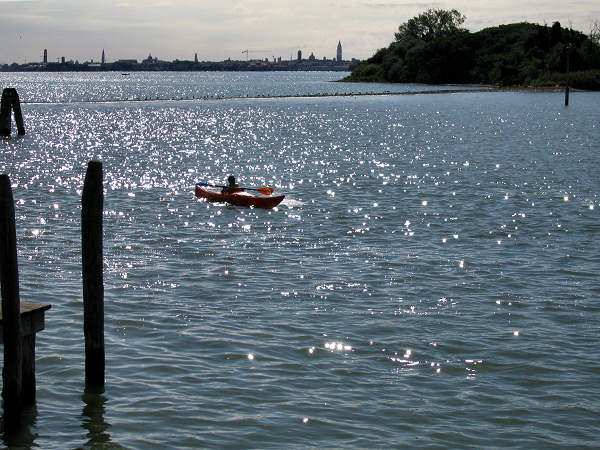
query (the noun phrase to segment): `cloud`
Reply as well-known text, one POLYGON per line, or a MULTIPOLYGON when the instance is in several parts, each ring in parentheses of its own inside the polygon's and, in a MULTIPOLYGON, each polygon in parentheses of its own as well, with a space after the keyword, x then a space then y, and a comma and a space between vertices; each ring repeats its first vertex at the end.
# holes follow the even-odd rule
POLYGON ((441 7, 439 3, 419 3, 389 2, 380 2, 376 1, 374 2, 364 2, 363 5, 369 8, 392 8, 396 9, 403 8, 418 8, 424 10, 430 9, 431 8, 435 9, 441 7))
POLYGON ((379 48, 388 46, 400 24, 429 8, 455 8, 468 17, 465 26, 473 32, 485 27, 525 20, 540 23, 551 23, 557 20, 567 27, 570 23, 578 30, 587 31, 594 18, 600 19, 600 3, 596 0, 579 0, 567 4, 560 0, 547 0, 541 5, 538 0, 492 0, 478 3, 471 0, 437 1, 349 0, 222 0, 215 2, 201 0, 2 0, 0 19, 3 41, 2 62, 38 60, 43 48, 52 49, 52 53, 83 61, 98 53, 98 49, 104 48, 115 58, 144 58, 149 52, 163 59, 188 58, 197 51, 200 59, 211 60, 242 57, 240 53, 244 48, 266 50, 265 57, 278 56, 288 58, 292 48, 308 54, 313 50, 316 57, 333 57, 338 40, 342 41, 345 57, 368 58, 379 48))

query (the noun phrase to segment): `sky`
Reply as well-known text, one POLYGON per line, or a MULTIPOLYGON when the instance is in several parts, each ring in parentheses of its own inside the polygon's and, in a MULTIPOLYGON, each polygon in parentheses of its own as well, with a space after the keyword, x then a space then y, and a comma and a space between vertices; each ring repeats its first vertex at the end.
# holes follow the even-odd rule
POLYGON ((196 52, 200 61, 246 60, 246 49, 250 58, 295 58, 299 49, 306 58, 312 53, 319 59, 335 57, 338 41, 342 42, 344 59, 364 59, 371 56, 380 48, 389 46, 400 24, 428 9, 457 9, 467 17, 464 27, 474 32, 486 27, 523 21, 551 25, 556 21, 588 34, 594 22, 600 22, 600 0, 565 1, 561 0, 461 0, 428 2, 385 0, 63 0, 0 0, 0 63, 41 62, 44 48, 48 50, 48 61, 54 61, 63 56, 68 60, 99 61, 104 48, 108 63, 119 59, 145 59, 149 54, 162 60, 192 60, 196 52))

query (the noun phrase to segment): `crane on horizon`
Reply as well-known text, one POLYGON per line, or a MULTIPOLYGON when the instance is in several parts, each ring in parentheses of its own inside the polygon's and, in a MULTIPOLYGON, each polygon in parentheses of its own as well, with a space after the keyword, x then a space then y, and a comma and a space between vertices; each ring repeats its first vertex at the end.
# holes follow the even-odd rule
POLYGON ((248 54, 251 53, 264 53, 267 51, 257 50, 250 50, 246 49, 241 51, 242 55, 244 52, 246 55, 246 59, 248 62, 248 54))

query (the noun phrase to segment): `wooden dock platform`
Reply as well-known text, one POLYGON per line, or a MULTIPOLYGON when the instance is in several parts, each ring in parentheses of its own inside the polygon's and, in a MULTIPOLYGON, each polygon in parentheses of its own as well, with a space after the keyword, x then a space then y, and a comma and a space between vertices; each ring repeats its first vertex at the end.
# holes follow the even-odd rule
MULTIPOLYGON (((21 301, 20 304, 21 326, 21 336, 24 337, 31 335, 43 330, 45 327, 45 312, 51 308, 51 304, 44 303, 21 301)), ((0 308, 0 344, 3 344, 3 323, 2 312, 0 308)))

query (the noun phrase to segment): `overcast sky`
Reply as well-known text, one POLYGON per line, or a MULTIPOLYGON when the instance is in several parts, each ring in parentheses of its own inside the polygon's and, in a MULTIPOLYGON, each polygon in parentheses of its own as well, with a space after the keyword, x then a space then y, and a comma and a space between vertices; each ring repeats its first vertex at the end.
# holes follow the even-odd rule
POLYGON ((145 59, 149 54, 162 60, 193 59, 196 51, 200 60, 217 61, 227 59, 247 59, 242 51, 248 49, 250 58, 280 57, 290 60, 300 48, 306 57, 312 53, 319 59, 334 57, 338 41, 342 42, 344 59, 369 57, 378 49, 390 43, 399 25, 429 8, 456 9, 468 17, 464 26, 473 32, 489 26, 525 21, 550 25, 557 20, 564 26, 569 26, 588 34, 594 21, 600 21, 600 0, 565 1, 561 0, 463 0, 428 2, 392 0, 123 0, 0 0, 0 63, 20 63, 41 61, 44 48, 48 49, 48 57, 51 62, 62 56, 79 61, 99 60, 104 48, 108 62, 120 59, 145 59))

